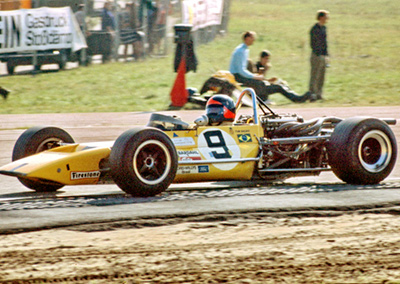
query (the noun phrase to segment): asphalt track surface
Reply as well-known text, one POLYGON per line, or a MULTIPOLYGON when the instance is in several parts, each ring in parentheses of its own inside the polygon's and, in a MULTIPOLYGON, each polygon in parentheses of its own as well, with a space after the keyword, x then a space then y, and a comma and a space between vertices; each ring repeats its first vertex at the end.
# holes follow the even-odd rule
MULTIPOLYGON (((400 205, 400 162, 397 158, 396 166, 390 176, 378 186, 350 186, 337 179, 332 173, 326 172, 317 177, 291 178, 282 183, 272 184, 268 183, 228 182, 172 185, 167 193, 153 198, 133 198, 124 194, 116 185, 108 185, 65 187, 56 193, 40 195, 25 188, 13 177, 0 176, 0 234, 67 226, 71 225, 157 218, 172 218, 213 214, 236 214, 252 212, 291 212, 313 210, 348 210, 391 207, 400 205)), ((126 113, 55 114, 21 115, 0 115, 0 165, 10 162, 14 142, 26 128, 37 125, 54 125, 65 129, 79 142, 115 140, 122 132, 133 127, 146 124, 151 114, 147 112, 126 113)), ((320 108, 309 108, 287 109, 280 107, 277 113, 297 113, 307 119, 323 116, 336 116, 344 118, 355 116, 371 116, 381 118, 397 118, 397 125, 391 127, 394 132, 400 149, 400 125, 398 107, 320 108)), ((203 113, 202 111, 178 111, 184 121, 191 122, 203 113)))

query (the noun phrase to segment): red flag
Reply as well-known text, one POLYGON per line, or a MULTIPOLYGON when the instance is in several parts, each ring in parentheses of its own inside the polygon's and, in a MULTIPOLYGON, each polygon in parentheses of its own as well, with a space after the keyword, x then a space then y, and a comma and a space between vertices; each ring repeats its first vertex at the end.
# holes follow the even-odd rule
POLYGON ((170 94, 171 100, 171 105, 174 106, 178 107, 182 107, 187 103, 188 99, 188 93, 186 89, 185 78, 186 68, 186 64, 185 57, 183 56, 179 65, 176 79, 173 87, 170 94))

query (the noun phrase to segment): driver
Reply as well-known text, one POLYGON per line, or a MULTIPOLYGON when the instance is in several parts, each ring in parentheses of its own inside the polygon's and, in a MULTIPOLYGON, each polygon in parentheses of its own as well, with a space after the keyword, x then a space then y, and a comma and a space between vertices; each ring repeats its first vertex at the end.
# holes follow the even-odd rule
POLYGON ((214 125, 212 126, 227 124, 231 124, 235 120, 236 112, 236 106, 232 98, 226 95, 219 94, 213 96, 207 101, 206 108, 206 114, 202 116, 195 120, 196 125, 214 125))

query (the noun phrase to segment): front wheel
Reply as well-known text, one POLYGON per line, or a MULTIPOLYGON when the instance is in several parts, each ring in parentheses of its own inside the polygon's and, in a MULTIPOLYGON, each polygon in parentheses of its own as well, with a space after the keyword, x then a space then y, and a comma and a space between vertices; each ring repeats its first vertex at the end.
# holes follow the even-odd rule
POLYGON ((328 144, 328 151, 329 163, 335 175, 344 181, 351 184, 376 184, 385 179, 391 172, 395 164, 397 153, 396 139, 392 131, 386 123, 378 119, 370 118, 355 117, 343 121, 336 126, 328 144))
MULTIPOLYGON (((74 143, 74 139, 64 130, 56 127, 42 126, 38 126, 26 130, 18 139, 15 144, 12 155, 12 161, 14 161, 47 150, 55 148, 61 145, 61 143, 74 143)), ((64 186, 60 184, 56 184, 46 181, 35 181, 22 178, 18 178, 23 185, 38 192, 50 192, 55 191, 64 186)))
POLYGON ((177 167, 177 156, 175 148, 170 138, 160 130, 152 128, 135 128, 125 132, 115 141, 110 154, 111 173, 114 181, 120 188, 132 196, 141 197, 153 196, 165 191, 175 178, 177 167))

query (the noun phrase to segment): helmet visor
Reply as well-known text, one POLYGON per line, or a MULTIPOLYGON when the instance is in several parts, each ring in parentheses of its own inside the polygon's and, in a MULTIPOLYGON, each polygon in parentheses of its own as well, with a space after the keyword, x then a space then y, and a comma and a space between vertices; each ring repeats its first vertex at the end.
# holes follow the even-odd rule
POLYGON ((207 107, 207 114, 223 114, 224 112, 223 106, 212 106, 212 105, 207 107))

